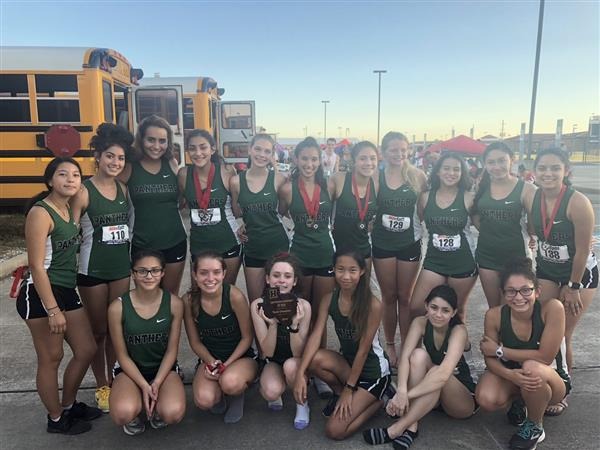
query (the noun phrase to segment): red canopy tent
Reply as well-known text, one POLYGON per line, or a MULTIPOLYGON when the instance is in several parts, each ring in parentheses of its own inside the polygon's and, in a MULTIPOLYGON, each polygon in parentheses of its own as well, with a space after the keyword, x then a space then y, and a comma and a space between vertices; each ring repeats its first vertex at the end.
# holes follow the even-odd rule
POLYGON ((478 156, 482 155, 486 147, 484 143, 470 138, 464 135, 459 135, 454 138, 438 143, 434 144, 426 149, 425 152, 434 152, 449 151, 474 156, 478 156))

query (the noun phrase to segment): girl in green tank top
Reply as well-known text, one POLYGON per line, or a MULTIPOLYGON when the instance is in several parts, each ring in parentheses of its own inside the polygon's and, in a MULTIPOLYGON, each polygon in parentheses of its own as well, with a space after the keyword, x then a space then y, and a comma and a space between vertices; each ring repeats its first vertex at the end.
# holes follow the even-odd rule
POLYGON ((427 253, 411 299, 411 317, 425 314, 424 301, 433 287, 443 284, 448 284, 456 291, 458 298, 458 315, 464 323, 466 315, 466 303, 477 278, 477 270, 473 256, 473 244, 470 229, 471 223, 469 213, 473 198, 470 188, 470 181, 465 162, 461 156, 453 153, 444 153, 435 164, 430 175, 429 190, 421 195, 419 201, 419 216, 427 227, 428 237, 427 253))
POLYGON ((383 323, 387 353, 393 367, 397 365, 397 352, 395 342, 396 331, 399 327, 402 342, 406 336, 410 323, 410 300, 420 266, 421 252, 421 225, 417 212, 418 195, 426 188, 426 175, 410 163, 410 153, 408 139, 402 133, 389 132, 383 137, 381 148, 385 163, 385 168, 379 172, 379 190, 377 198, 377 214, 373 228, 372 238, 373 248, 373 263, 381 291, 384 310, 383 323))
POLYGON ((143 409, 153 429, 180 422, 185 413, 185 394, 182 381, 177 371, 177 356, 184 308, 182 300, 159 286, 164 275, 165 259, 161 253, 153 250, 140 250, 132 256, 132 273, 135 289, 124 294, 110 305, 108 315, 111 338, 117 359, 114 372, 115 377, 112 385, 110 398, 111 416, 116 425, 123 427, 125 433, 131 435, 143 432, 146 424, 139 416, 143 409))
POLYGON ((335 205, 335 214, 333 236, 337 249, 355 249, 360 252, 363 257, 367 259, 367 265, 370 271, 371 259, 371 247, 370 234, 376 214, 377 200, 378 180, 373 178, 377 171, 378 156, 376 146, 367 140, 356 144, 352 149, 352 155, 354 162, 353 172, 344 172, 336 173, 330 180, 333 186, 335 205))
POLYGON ((291 240, 290 253, 298 259, 301 269, 299 275, 299 288, 301 296, 309 301, 316 312, 321 298, 334 288, 333 267, 333 256, 335 248, 331 232, 332 197, 333 189, 329 190, 321 167, 321 151, 318 144, 314 138, 308 137, 297 145, 294 151, 296 166, 292 172, 291 179, 283 185, 279 191, 279 211, 281 215, 289 214, 294 224, 294 232, 291 240))
POLYGON ((509 442, 510 448, 532 448, 544 438, 543 421, 544 411, 548 406, 563 401, 570 388, 570 380, 563 354, 564 345, 565 313, 563 306, 557 299, 550 299, 539 305, 540 286, 531 266, 531 260, 523 258, 515 260, 500 274, 504 305, 488 309, 485 318, 484 336, 480 344, 480 350, 484 356, 487 369, 479 381, 476 392, 476 401, 487 411, 507 408, 515 397, 507 415, 510 422, 521 427, 509 442))
POLYGON ((307 398, 306 376, 310 373, 327 382, 335 394, 322 413, 327 417, 326 430, 328 437, 338 440, 347 438, 376 412, 376 405, 384 404, 381 399, 388 388, 391 378, 388 361, 379 343, 378 330, 382 313, 381 302, 372 295, 369 284, 366 261, 356 250, 344 250, 336 252, 334 267, 337 287, 332 294, 326 296, 320 304, 316 322, 308 339, 294 383, 294 396, 297 403, 304 403, 307 398), (341 354, 327 349, 319 349, 322 335, 327 325, 328 316, 332 317, 341 346, 341 354))
MULTIPOLYGON (((296 313, 287 325, 278 321, 276 317, 270 318, 266 316, 263 307, 264 298, 258 298, 252 302, 250 307, 256 340, 261 356, 265 363, 259 381, 261 394, 268 403, 269 410, 279 410, 283 409, 282 395, 286 388, 286 380, 293 380, 301 359, 311 322, 311 304, 302 298, 297 298, 296 313)), ((292 292, 297 283, 299 266, 295 257, 288 255, 280 255, 273 258, 268 262, 266 267, 268 287, 277 288, 281 294, 288 294, 292 292)), ((308 402, 296 404, 296 415, 294 421, 294 427, 300 430, 305 428, 309 425, 310 417, 308 402)))
POLYGON ((224 284, 226 265, 221 255, 210 250, 197 255, 193 264, 193 277, 197 288, 184 296, 185 310, 184 316, 186 331, 191 348, 199 359, 193 383, 195 403, 201 409, 225 414, 225 423, 237 423, 243 415, 244 392, 256 377, 258 367, 251 346, 253 340, 252 325, 248 303, 242 292, 233 285, 224 284))
POLYGON ((234 172, 228 169, 222 164, 219 156, 216 152, 216 144, 212 135, 207 130, 193 130, 188 135, 186 148, 192 164, 179 169, 178 177, 179 189, 183 193, 190 215, 190 252, 192 256, 209 249, 221 254, 225 260, 227 267, 225 282, 232 284, 236 281, 241 261, 239 240, 236 234, 238 226, 231 207, 231 197, 229 191, 229 181, 234 172))
POLYGON ((186 235, 179 210, 179 200, 180 194, 176 177, 178 169, 178 163, 173 155, 173 142, 172 131, 167 121, 159 116, 149 116, 140 123, 135 138, 133 163, 127 164, 119 179, 126 183, 133 208, 134 223, 132 233, 132 251, 139 249, 148 249, 159 250, 165 254, 166 263, 162 286, 177 296, 185 263, 186 235))
POLYGON ((534 186, 519 179, 511 173, 514 153, 504 142, 495 142, 487 146, 482 156, 484 172, 477 188, 471 211, 474 225, 478 228, 479 233, 475 258, 478 265, 480 279, 489 307, 500 305, 501 291, 499 282, 500 272, 513 257, 525 257, 528 252, 525 245, 524 233, 525 229, 525 213, 530 206, 535 190, 534 186))
POLYGON ((264 134, 256 134, 251 142, 249 152, 249 169, 231 178, 230 183, 233 210, 236 216, 243 218, 243 224, 239 231, 243 243, 244 261, 244 273, 246 280, 248 296, 254 299, 260 297, 264 288, 265 280, 265 274, 264 267, 268 259, 274 255, 289 249, 289 242, 287 234, 278 211, 278 198, 277 193, 285 181, 282 175, 270 169, 275 154, 274 149, 274 142, 271 136, 264 134))
MULTIPOLYGON (((541 288, 540 301, 543 303, 552 298, 557 298, 564 302, 566 316, 565 331, 567 365, 571 369, 573 365, 572 339, 576 326, 594 299, 598 283, 598 269, 596 257, 591 249, 594 226, 594 213, 590 200, 583 194, 574 190, 570 185, 568 174, 571 169, 567 154, 560 149, 555 148, 538 151, 534 165, 537 183, 539 187, 532 205, 530 213, 532 228, 537 238, 536 272, 539 279, 541 288)), ((551 413, 558 414, 564 409, 559 405, 551 408, 551 413)))
POLYGON ((76 220, 81 222, 82 240, 79 258, 78 288, 92 324, 97 346, 96 354, 91 366, 96 382, 95 398, 98 407, 108 413, 112 369, 114 365, 114 353, 107 338, 108 331, 107 310, 110 302, 125 292, 129 290, 130 278, 129 248, 131 232, 129 210, 130 206, 126 188, 117 178, 124 169, 126 159, 131 156, 131 146, 134 138, 126 129, 110 123, 106 123, 99 126, 90 143, 96 161, 97 171, 91 178, 84 181, 82 188, 71 202, 76 220))
POLYGON ((69 157, 57 157, 49 162, 42 177, 48 190, 35 196, 29 204, 25 226, 25 238, 27 246, 30 278, 26 283, 22 283, 16 303, 17 311, 26 322, 36 350, 38 363, 37 367, 38 393, 48 412, 47 431, 52 433, 77 434, 91 430, 91 425, 80 420, 100 417, 101 411, 76 401, 79 382, 63 386, 62 399, 58 390, 58 369, 63 357, 64 336, 67 330, 78 339, 68 339, 67 343, 78 358, 67 363, 64 376, 71 380, 82 380, 93 356, 93 335, 88 318, 75 289, 77 270, 76 252, 79 245, 79 229, 68 202, 81 188, 81 168, 75 160, 69 157), (62 405, 73 405, 72 412, 64 413, 62 405))
POLYGON ((418 435, 418 422, 439 404, 451 418, 464 419, 473 415, 476 410, 476 404, 474 400, 475 385, 463 353, 466 347, 470 346, 466 327, 458 318, 458 302, 456 292, 447 285, 440 285, 431 290, 425 300, 426 308, 426 317, 416 317, 412 322, 402 349, 398 370, 397 392, 387 405, 386 410, 389 415, 402 417, 388 428, 375 428, 364 431, 363 436, 367 443, 374 445, 389 442, 408 448, 418 435))

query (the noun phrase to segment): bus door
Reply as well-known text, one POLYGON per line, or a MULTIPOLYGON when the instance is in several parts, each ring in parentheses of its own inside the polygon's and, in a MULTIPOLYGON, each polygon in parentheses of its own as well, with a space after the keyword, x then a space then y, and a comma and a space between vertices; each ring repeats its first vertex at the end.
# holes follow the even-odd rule
POLYGON ((162 86, 136 86, 132 87, 130 104, 132 108, 132 116, 133 132, 135 133, 140 122, 145 118, 151 115, 157 115, 167 120, 173 132, 174 156, 182 166, 185 162, 183 107, 183 90, 181 85, 164 85, 162 86))
POLYGON ((231 164, 236 163, 246 163, 248 158, 248 153, 250 142, 255 133, 255 106, 254 101, 228 101, 226 102, 218 102, 217 107, 218 141, 221 154, 226 162, 231 164))

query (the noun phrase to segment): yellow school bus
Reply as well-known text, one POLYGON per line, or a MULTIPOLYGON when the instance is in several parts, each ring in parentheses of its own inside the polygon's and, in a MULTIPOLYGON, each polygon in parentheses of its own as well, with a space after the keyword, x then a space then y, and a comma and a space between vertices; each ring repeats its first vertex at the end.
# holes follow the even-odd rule
POLYGON ((69 47, 0 47, 0 197, 2 206, 23 204, 27 199, 45 188, 43 184, 43 173, 47 164, 54 156, 63 155, 74 156, 82 166, 84 175, 90 176, 94 170, 94 162, 89 146, 90 139, 99 125, 104 122, 120 123, 127 126, 131 118, 128 105, 127 94, 143 75, 141 69, 134 69, 126 58, 115 50, 103 48, 69 47))

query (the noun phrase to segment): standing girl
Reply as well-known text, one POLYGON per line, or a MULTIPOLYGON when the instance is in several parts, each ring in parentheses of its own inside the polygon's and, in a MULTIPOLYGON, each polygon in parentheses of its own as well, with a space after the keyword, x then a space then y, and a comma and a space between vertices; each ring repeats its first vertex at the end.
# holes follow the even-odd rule
POLYGON ((467 329, 457 316, 457 297, 455 291, 447 285, 441 285, 433 288, 426 299, 426 316, 414 318, 403 346, 398 372, 398 386, 396 394, 387 405, 387 412, 392 416, 402 416, 399 420, 387 429, 381 428, 369 429, 362 433, 366 442, 372 445, 392 442, 395 449, 408 449, 418 435, 418 421, 439 404, 450 417, 461 419, 470 417, 477 408, 474 400, 475 386, 469 367, 463 355, 464 348, 468 345, 467 329))
POLYGON ((172 131, 167 121, 157 116, 149 116, 140 123, 136 134, 135 143, 136 156, 134 162, 127 165, 119 178, 127 185, 134 212, 133 236, 131 254, 140 249, 160 250, 166 258, 162 287, 177 296, 185 263, 187 239, 179 211, 179 193, 176 175, 179 166, 173 155, 173 144, 172 131))
POLYGON ((265 282, 265 273, 264 268, 267 260, 277 253, 288 250, 289 244, 288 237, 278 212, 278 199, 277 192, 285 181, 283 176, 269 169, 274 153, 274 142, 271 136, 264 134, 256 134, 250 143, 249 158, 250 168, 230 178, 230 188, 233 210, 237 217, 242 217, 245 222, 239 232, 245 236, 243 248, 244 255, 243 260, 248 296, 253 299, 261 297, 265 282))
POLYGON ((502 295, 500 284, 500 271, 513 257, 526 257, 526 250, 523 232, 524 212, 529 209, 536 189, 532 184, 526 183, 511 173, 512 164, 514 157, 513 151, 503 142, 495 142, 487 146, 482 157, 485 169, 477 189, 471 210, 474 224, 479 230, 476 255, 480 279, 489 307, 500 306, 502 295))
POLYGON ((298 259, 302 270, 299 282, 301 296, 309 300, 317 312, 320 299, 333 290, 334 284, 332 261, 333 263, 334 246, 331 233, 332 193, 328 189, 320 162, 321 151, 314 138, 308 137, 298 144, 294 152, 296 163, 291 175, 291 180, 285 183, 279 191, 279 211, 282 216, 289 213, 294 223, 294 231, 291 242, 290 253, 298 259))
POLYGON ((194 130, 189 133, 187 141, 187 149, 192 165, 181 168, 178 174, 179 189, 183 194, 190 212, 190 251, 193 261, 196 255, 205 249, 210 249, 222 255, 227 267, 225 282, 232 284, 236 282, 241 260, 241 247, 236 235, 237 225, 231 207, 231 198, 229 192, 229 180, 235 173, 224 166, 216 152, 216 144, 213 135, 205 130, 194 130))
POLYGON ((477 270, 472 251, 473 244, 470 229, 471 223, 469 213, 474 196, 469 192, 470 184, 466 165, 459 155, 445 152, 436 162, 431 172, 428 191, 423 193, 419 200, 419 217, 425 222, 429 236, 426 256, 411 299, 411 313, 413 317, 424 314, 425 299, 433 287, 446 283, 456 291, 458 299, 458 315, 462 322, 466 316, 465 309, 469 294, 476 281, 477 270))
POLYGON ((344 439, 352 434, 370 418, 383 403, 382 397, 391 380, 389 364, 379 343, 378 330, 382 313, 381 302, 371 294, 366 262, 360 253, 351 250, 337 252, 334 267, 337 287, 333 292, 325 297, 320 303, 317 320, 307 343, 294 384, 294 396, 297 403, 305 403, 307 398, 307 389, 306 378, 307 372, 314 374, 329 384, 335 393, 323 411, 328 420, 326 426, 327 437, 338 440, 344 439), (326 328, 328 315, 332 317, 341 348, 341 354, 327 349, 319 349, 322 334, 326 328))
POLYGON ((537 301, 540 294, 540 288, 529 259, 511 261, 501 276, 501 283, 505 304, 488 310, 485 317, 484 336, 480 345, 481 352, 484 356, 487 369, 479 381, 476 392, 476 400, 485 410, 492 411, 511 407, 506 414, 510 423, 519 427, 518 432, 513 435, 509 443, 511 449, 534 449, 545 437, 542 421, 544 412, 548 405, 558 402, 567 395, 571 387, 564 356, 565 311, 557 299, 549 299, 543 304, 537 301))
POLYGON ((110 415, 116 424, 123 427, 124 432, 129 435, 136 435, 145 431, 145 422, 138 416, 144 411, 152 428, 158 429, 181 421, 185 412, 185 394, 183 384, 178 372, 177 358, 183 313, 183 303, 179 298, 159 286, 164 273, 165 261, 161 252, 142 250, 132 255, 132 273, 136 288, 124 294, 111 304, 109 308, 110 331, 118 362, 114 370, 114 380, 110 398, 110 415))
MULTIPOLYGON (((290 325, 283 325, 275 318, 268 318, 265 314, 263 307, 264 298, 259 298, 251 303, 251 313, 258 346, 265 364, 260 377, 260 392, 268 403, 268 407, 273 410, 281 410, 283 405, 281 396, 285 390, 286 386, 292 387, 295 379, 309 331, 311 320, 311 304, 302 298, 297 298, 297 308, 290 325)), ((266 268, 267 286, 278 289, 281 294, 291 294, 298 280, 297 272, 300 268, 295 258, 287 254, 281 254, 274 257, 268 262, 266 268)), ((308 402, 296 403, 296 415, 294 421, 294 427, 300 430, 305 428, 309 425, 310 413, 308 402)))
MULTIPOLYGON (((598 268, 595 254, 590 251, 594 224, 594 213, 591 203, 587 197, 571 188, 568 177, 570 168, 568 157, 565 152, 559 149, 548 149, 538 152, 534 165, 535 174, 539 188, 535 195, 530 213, 533 227, 538 243, 536 262, 536 270, 541 289, 540 300, 543 303, 552 298, 558 298, 564 303, 566 318, 565 327, 566 349, 566 360, 570 371, 573 365, 572 339, 575 328, 592 301, 598 285, 598 268)), ((547 415, 560 415, 567 406, 566 399, 559 403, 548 408, 547 415)))
POLYGON ((96 174, 82 183, 81 189, 71 201, 75 220, 81 223, 82 233, 77 284, 92 326, 97 346, 97 351, 91 365, 96 381, 95 399, 98 407, 104 412, 109 412, 109 398, 112 381, 112 370, 115 360, 114 352, 108 336, 108 324, 107 313, 110 302, 129 290, 129 236, 129 204, 126 187, 115 178, 124 170, 126 158, 130 154, 133 137, 125 128, 109 123, 99 125, 96 135, 91 138, 90 146, 94 152, 97 166, 96 174))
POLYGON ((377 181, 372 178, 376 172, 378 161, 376 146, 369 141, 363 141, 356 144, 352 149, 352 156, 354 163, 354 169, 351 173, 343 172, 337 173, 329 180, 332 185, 333 198, 336 202, 333 236, 337 249, 355 249, 366 261, 367 269, 370 273, 371 261, 371 246, 369 233, 376 213, 377 189, 377 181))
POLYGON ((410 300, 419 269, 421 257, 421 225, 417 213, 417 201, 419 194, 426 189, 426 176, 422 171, 412 166, 409 159, 410 155, 408 139, 401 133, 389 132, 383 137, 381 149, 386 164, 379 174, 379 190, 377 200, 377 213, 372 234, 374 267, 381 290, 384 310, 383 322, 386 344, 386 351, 394 368, 397 363, 395 340, 396 329, 399 325, 402 343, 406 337, 410 322, 410 300))
POLYGON ((21 287, 16 303, 18 313, 23 318, 31 333, 38 361, 36 383, 38 393, 48 412, 47 421, 47 431, 51 433, 78 434, 91 430, 91 425, 83 421, 95 419, 103 413, 99 410, 76 401, 76 395, 82 380, 96 351, 93 333, 86 314, 75 289, 77 277, 77 251, 79 244, 79 229, 68 202, 79 191, 81 184, 81 168, 73 158, 57 157, 50 162, 44 171, 44 182, 48 190, 35 196, 27 213, 25 231, 30 277, 21 287), (62 395, 62 403, 59 398, 58 369, 63 357, 63 344, 65 339, 74 354, 64 372, 62 395))
POLYGON ((189 292, 184 298, 185 308, 184 316, 186 332, 191 347, 199 359, 193 383, 193 392, 195 404, 201 409, 208 409, 217 414, 225 412, 224 423, 236 423, 243 417, 244 392, 256 377, 258 367, 251 346, 253 339, 252 326, 248 302, 242 292, 234 286, 224 283, 226 272, 226 265, 220 254, 210 251, 198 253, 193 264, 193 277, 198 289, 189 292), (226 403, 225 395, 230 397, 226 403))

